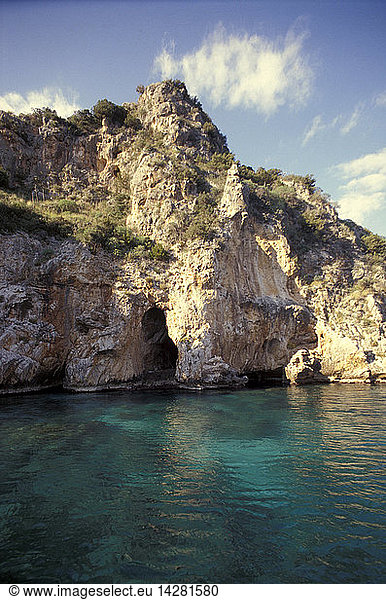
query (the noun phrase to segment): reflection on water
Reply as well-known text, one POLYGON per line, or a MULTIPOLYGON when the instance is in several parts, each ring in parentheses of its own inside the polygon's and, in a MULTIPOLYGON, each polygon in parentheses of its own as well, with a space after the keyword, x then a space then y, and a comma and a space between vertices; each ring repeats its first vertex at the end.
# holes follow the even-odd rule
POLYGON ((365 386, 310 387, 199 394, 133 393, 33 396, 9 400, 0 406, 0 580, 6 582, 218 582, 222 583, 385 582, 385 570, 384 437, 385 389, 365 386))

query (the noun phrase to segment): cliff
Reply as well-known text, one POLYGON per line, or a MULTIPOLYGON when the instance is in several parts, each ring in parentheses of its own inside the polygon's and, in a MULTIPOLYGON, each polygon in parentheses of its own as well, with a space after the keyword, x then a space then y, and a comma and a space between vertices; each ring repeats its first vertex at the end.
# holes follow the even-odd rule
POLYGON ((169 386, 205 387, 245 385, 248 380, 263 382, 289 380, 299 383, 313 381, 386 381, 385 315, 386 311, 384 241, 351 222, 340 220, 334 208, 308 177, 286 176, 276 171, 255 170, 237 163, 227 147, 225 139, 195 99, 189 96, 183 83, 168 81, 146 87, 136 103, 123 104, 125 121, 108 117, 86 130, 47 111, 19 117, 0 112, 0 161, 9 186, 0 197, 0 385, 3 392, 39 389, 57 384, 75 390, 169 386))

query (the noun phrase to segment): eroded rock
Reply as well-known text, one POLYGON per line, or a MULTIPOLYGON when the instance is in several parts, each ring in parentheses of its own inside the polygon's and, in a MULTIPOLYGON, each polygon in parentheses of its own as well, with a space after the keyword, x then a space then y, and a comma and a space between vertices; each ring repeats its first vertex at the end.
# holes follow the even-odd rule
POLYGON ((91 195, 95 202, 117 189, 117 181, 127 183, 131 207, 126 223, 137 234, 165 243, 171 260, 155 264, 152 260, 118 261, 101 250, 93 253, 79 242, 18 232, 0 236, 0 385, 2 391, 37 389, 60 383, 72 391, 162 385, 195 387, 244 386, 247 375, 285 370, 290 381, 299 384, 331 380, 386 381, 386 367, 384 266, 375 267, 376 288, 361 293, 359 284, 368 270, 356 227, 340 221, 330 205, 289 179, 282 181, 290 190, 293 206, 303 202, 302 219, 311 240, 306 248, 296 217, 290 224, 276 206, 266 211, 267 189, 254 187, 239 175, 237 164, 227 154, 226 140, 181 83, 164 82, 147 87, 136 105, 145 129, 138 136, 129 129, 111 127, 106 121, 97 133, 75 137, 63 124, 45 123, 39 132, 26 120, 2 113, 0 117, 0 154, 13 186, 22 177, 27 187, 38 175, 44 183, 53 181, 64 190, 91 195), (186 230, 199 211, 199 202, 209 196, 216 209, 204 214, 212 217, 211 230, 200 237, 186 236, 186 230), (314 210, 317 220, 307 222, 303 216, 314 210))
POLYGON ((290 361, 285 368, 285 373, 290 383, 298 385, 312 384, 329 383, 329 378, 321 373, 321 362, 318 356, 313 352, 307 349, 302 349, 293 355, 290 361))

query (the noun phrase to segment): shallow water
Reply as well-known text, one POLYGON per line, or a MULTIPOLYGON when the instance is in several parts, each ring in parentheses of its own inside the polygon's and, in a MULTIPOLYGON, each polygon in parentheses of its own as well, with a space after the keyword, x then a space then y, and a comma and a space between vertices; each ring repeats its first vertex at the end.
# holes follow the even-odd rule
POLYGON ((386 582, 385 546, 385 387, 327 385, 294 389, 279 388, 195 394, 166 392, 33 395, 3 400, 0 406, 0 580, 4 582, 130 583, 147 582, 286 583, 376 583, 386 582))

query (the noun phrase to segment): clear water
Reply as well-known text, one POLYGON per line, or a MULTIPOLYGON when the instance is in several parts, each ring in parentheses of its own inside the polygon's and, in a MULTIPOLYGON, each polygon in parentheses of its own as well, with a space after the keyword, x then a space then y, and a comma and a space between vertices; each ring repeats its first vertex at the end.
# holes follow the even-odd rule
POLYGON ((205 393, 160 393, 46 394, 3 400, 0 409, 0 580, 4 582, 111 582, 324 583, 385 582, 384 424, 386 392, 385 387, 353 386, 327 386, 296 389, 268 389, 205 393))

